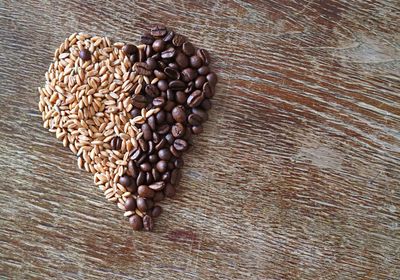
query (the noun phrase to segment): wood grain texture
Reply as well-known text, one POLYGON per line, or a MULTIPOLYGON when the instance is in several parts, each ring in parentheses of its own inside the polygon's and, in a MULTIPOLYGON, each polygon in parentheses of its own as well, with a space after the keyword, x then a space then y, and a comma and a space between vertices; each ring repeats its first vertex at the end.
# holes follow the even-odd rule
POLYGON ((71 1, 17 1, 1 0, 0 5, 0 204, 0 279, 346 279, 400 279, 400 34, 400 4, 398 0, 248 1, 71 1), (164 201, 164 213, 157 221, 155 233, 132 232, 115 205, 107 203, 92 183, 91 175, 79 170, 73 155, 42 127, 37 107, 38 97, 36 88, 42 84, 54 50, 65 37, 76 31, 108 36, 116 40, 137 42, 146 25, 161 22, 190 37, 193 42, 210 50, 214 67, 220 78, 209 122, 205 126, 205 132, 195 140, 196 148, 185 156, 184 176, 176 199, 164 201))

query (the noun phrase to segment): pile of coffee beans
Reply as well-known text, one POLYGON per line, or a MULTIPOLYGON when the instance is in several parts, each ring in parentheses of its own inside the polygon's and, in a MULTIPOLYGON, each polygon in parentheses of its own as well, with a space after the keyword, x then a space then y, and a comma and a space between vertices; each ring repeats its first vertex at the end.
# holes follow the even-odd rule
MULTIPOLYGON (((183 165, 182 155, 192 147, 192 136, 203 132, 203 124, 208 118, 207 110, 211 108, 211 99, 214 94, 218 76, 210 68, 210 57, 207 50, 195 47, 185 36, 178 34, 162 25, 156 25, 141 36, 140 41, 144 46, 140 47, 130 44, 125 45, 122 50, 129 58, 133 65, 133 70, 139 75, 143 75, 148 83, 144 83, 140 90, 136 88, 132 90, 132 103, 134 108, 130 111, 132 118, 139 117, 143 108, 150 110, 156 108, 160 109, 157 113, 150 116, 140 127, 143 134, 138 141, 138 147, 130 152, 127 170, 119 179, 119 183, 125 187, 131 194, 125 201, 125 210, 132 214, 128 217, 133 230, 152 230, 154 226, 153 219, 161 215, 162 209, 157 203, 167 197, 174 197, 181 175, 181 169, 183 165)), ((119 150, 122 142, 117 135, 111 142, 112 149, 119 150)))

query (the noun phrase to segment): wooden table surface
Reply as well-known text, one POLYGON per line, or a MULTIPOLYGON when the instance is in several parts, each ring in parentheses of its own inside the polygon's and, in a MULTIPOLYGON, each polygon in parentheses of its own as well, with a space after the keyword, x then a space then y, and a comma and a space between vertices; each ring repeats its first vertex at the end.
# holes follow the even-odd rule
POLYGON ((0 279, 400 279, 400 4, 398 0, 322 1, 76 1, 4 1, 0 2, 0 245, 0 279), (203 134, 196 138, 194 150, 186 155, 183 179, 176 199, 163 201, 164 213, 157 221, 155 232, 133 232, 115 205, 107 202, 93 184, 91 175, 78 169, 75 157, 41 126, 37 89, 42 83, 54 50, 69 34, 79 31, 108 36, 116 40, 136 42, 146 27, 153 22, 161 22, 188 36, 198 45, 204 45, 211 51, 214 67, 220 78, 210 117, 203 134))

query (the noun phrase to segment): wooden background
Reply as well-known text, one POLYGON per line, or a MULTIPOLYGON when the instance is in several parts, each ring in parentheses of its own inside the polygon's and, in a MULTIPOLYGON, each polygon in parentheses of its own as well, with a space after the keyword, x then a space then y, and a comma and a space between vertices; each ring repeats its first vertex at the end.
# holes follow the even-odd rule
POLYGON ((394 0, 249 1, 23 1, 0 0, 0 7, 0 263, 0 279, 400 279, 400 1, 394 0), (147 25, 160 21, 189 36, 197 45, 203 45, 211 51, 214 67, 220 78, 210 119, 203 134, 195 139, 196 148, 185 157, 186 164, 182 183, 176 199, 164 201, 164 214, 157 220, 155 232, 132 232, 115 205, 107 203, 92 183, 92 176, 78 169, 74 156, 43 128, 37 107, 38 95, 36 88, 42 84, 54 50, 70 33, 81 31, 136 43, 147 25))

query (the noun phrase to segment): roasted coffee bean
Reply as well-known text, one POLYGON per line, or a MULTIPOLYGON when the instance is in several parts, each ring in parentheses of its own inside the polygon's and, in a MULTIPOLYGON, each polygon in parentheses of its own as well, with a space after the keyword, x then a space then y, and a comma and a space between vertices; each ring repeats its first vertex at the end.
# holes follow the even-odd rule
POLYGON ((148 155, 152 154, 155 150, 155 145, 153 141, 148 141, 148 149, 147 153, 148 155))
POLYGON ((154 190, 150 189, 148 186, 144 185, 140 185, 138 188, 138 194, 140 197, 147 198, 152 198, 154 195, 154 190))
MULTIPOLYGON (((163 107, 165 105, 166 101, 164 97, 160 96, 155 98, 154 98, 152 102, 153 104, 153 106, 158 107, 163 107)), ((164 111, 161 111, 158 113, 162 112, 164 111)))
POLYGON ((185 140, 181 139, 175 139, 173 146, 177 151, 183 151, 187 150, 188 146, 188 144, 185 140))
POLYGON ((152 209, 151 214, 151 215, 154 219, 155 218, 159 217, 162 213, 162 208, 160 206, 156 206, 152 209))
POLYGON ((162 52, 161 54, 161 58, 165 59, 169 59, 175 57, 176 53, 176 50, 173 48, 168 48, 168 49, 162 52))
POLYGON ((173 170, 175 168, 173 162, 168 162, 168 170, 173 170))
POLYGON ((147 122, 151 129, 154 130, 156 129, 156 119, 154 115, 151 115, 147 120, 147 122))
POLYGON ((199 125, 201 124, 203 120, 202 120, 201 116, 191 113, 188 117, 188 123, 192 125, 199 125))
MULTIPOLYGON (((170 151, 174 157, 179 157, 181 156, 181 152, 176 149, 172 144, 170 147, 170 151)), ((187 131, 190 129, 185 130, 187 131)))
POLYGON ((161 135, 160 136, 157 132, 153 131, 153 141, 155 145, 156 143, 156 145, 160 142, 162 138, 161 135))
POLYGON ((160 79, 158 80, 163 80, 167 78, 167 75, 166 77, 165 73, 162 72, 156 69, 156 70, 153 71, 154 74, 156 78, 160 79))
POLYGON ((194 69, 190 68, 185 68, 181 73, 181 77, 184 82, 189 82, 193 80, 197 77, 197 73, 194 69))
POLYGON ((158 39, 153 42, 152 47, 155 52, 162 52, 164 50, 165 46, 165 42, 163 40, 159 39, 158 39))
POLYGON ((141 137, 138 141, 138 143, 142 151, 145 152, 148 150, 148 145, 146 141, 142 138, 141 137))
POLYGON ((155 149, 158 151, 165 147, 167 143, 167 140, 164 138, 163 137, 157 145, 156 145, 155 149))
POLYGON ((175 34, 173 31, 168 31, 166 35, 164 36, 163 40, 168 43, 169 42, 172 40, 175 34))
POLYGON ((184 104, 186 102, 187 96, 185 92, 181 91, 177 91, 175 95, 175 99, 178 104, 184 104))
POLYGON ((183 136, 183 140, 184 139, 189 142, 190 140, 191 142, 192 136, 191 128, 190 130, 189 128, 185 130, 185 135, 183 136))
POLYGON ((172 156, 170 152, 167 148, 163 148, 158 151, 158 157, 162 160, 169 161, 172 156))
POLYGON ((178 80, 174 80, 169 83, 169 88, 175 91, 184 90, 186 88, 186 84, 182 81, 178 80))
POLYGON ((137 230, 138 231, 142 229, 143 227, 143 223, 142 218, 138 215, 136 214, 129 217, 129 222, 131 225, 133 229, 133 230, 137 230))
POLYGON ((134 68, 137 74, 141 75, 145 75, 147 76, 151 75, 152 72, 151 69, 147 63, 143 62, 137 62, 136 64, 135 62, 134 68))
POLYGON ((199 75, 207 75, 209 72, 209 67, 207 66, 203 66, 199 68, 198 67, 198 71, 197 69, 199 75))
POLYGON ((171 131, 172 135, 176 138, 181 138, 185 133, 185 127, 181 124, 183 123, 177 123, 172 126, 171 131))
POLYGON ((134 161, 132 160, 131 159, 128 163, 127 170, 127 174, 135 178, 137 177, 138 173, 138 168, 136 166, 134 161))
POLYGON ((192 43, 188 42, 185 42, 182 46, 182 50, 185 55, 190 56, 194 54, 195 50, 195 49, 192 43))
POLYGON ((154 53, 152 47, 153 46, 147 45, 146 44, 144 51, 145 49, 146 58, 150 58, 153 54, 154 53))
POLYGON ((202 61, 200 57, 196 55, 194 55, 190 57, 189 62, 190 60, 190 64, 193 68, 197 68, 196 69, 201 67, 202 65, 202 61))
POLYGON ((83 61, 87 61, 91 60, 91 53, 90 51, 86 49, 83 49, 79 51, 79 56, 83 61))
POLYGON ((157 83, 157 85, 159 89, 159 90, 164 91, 166 91, 168 88, 168 84, 166 80, 159 80, 157 83))
POLYGON ((156 167, 157 171, 161 173, 165 173, 163 172, 167 171, 168 165, 167 161, 163 160, 159 160, 161 161, 157 162, 156 167))
MULTIPOLYGON (((167 112, 170 112, 175 106, 175 102, 168 100, 164 106, 164 110, 167 112)), ((168 119, 167 120, 168 122, 168 119)))
POLYGON ((180 78, 180 73, 175 69, 171 67, 166 67, 164 70, 164 72, 170 79, 175 80, 180 78))
POLYGON ((138 61, 140 62, 144 62, 146 59, 145 49, 141 48, 139 49, 138 50, 138 61))
POLYGON ((203 126, 201 125, 197 125, 199 126, 192 126, 191 131, 192 129, 193 134, 197 135, 198 134, 202 133, 203 131, 203 126))
POLYGON ((166 115, 165 111, 162 111, 158 112, 156 116, 157 124, 164 124, 166 120, 166 115))
POLYGON ((187 105, 192 108, 195 107, 199 106, 202 101, 204 100, 204 95, 203 97, 202 91, 198 90, 196 90, 188 97, 187 101, 187 105))
POLYGON ((146 63, 148 67, 148 69, 152 71, 157 67, 157 63, 155 59, 150 57, 148 59, 147 57, 146 63))
POLYGON ((184 123, 186 120, 186 115, 184 106, 180 105, 178 105, 172 109, 172 116, 175 121, 179 123, 184 123))
POLYGON ((141 110, 137 109, 139 108, 135 108, 131 110, 130 113, 132 117, 133 118, 137 116, 141 115, 141 110))
POLYGON ((175 34, 174 38, 172 40, 173 45, 177 47, 178 47, 182 46, 186 41, 186 38, 182 35, 178 34, 175 34))
POLYGON ((146 175, 146 183, 148 184, 152 184, 154 181, 154 179, 151 172, 147 172, 146 175))
POLYGON ((207 121, 208 119, 208 113, 205 111, 199 108, 192 108, 192 112, 197 115, 198 115, 202 118, 203 122, 207 121))
POLYGON ((177 63, 173 62, 172 62, 168 64, 168 67, 173 68, 171 69, 179 70, 179 67, 177 63))
POLYGON ((206 98, 212 98, 214 94, 214 89, 210 86, 209 82, 206 82, 203 86, 203 93, 206 98))
POLYGON ((192 93, 195 89, 195 83, 192 81, 191 80, 188 84, 186 90, 185 88, 185 93, 188 94, 192 93))
POLYGON ((175 94, 173 90, 169 89, 167 91, 167 100, 172 101, 176 100, 175 99, 175 94))
POLYGON ((156 163, 159 159, 159 158, 156 154, 152 154, 148 156, 149 162, 152 163, 156 163))
POLYGON ((151 34, 146 32, 146 33, 143 34, 140 38, 140 42, 143 44, 150 45, 154 42, 154 38, 151 34))
MULTIPOLYGON (((146 161, 147 160, 147 156, 146 154, 142 154, 140 158, 136 161, 137 165, 139 165, 146 161)), ((146 144, 148 143, 146 142, 145 142, 146 144)))
POLYGON ((173 160, 175 168, 178 168, 179 169, 183 167, 184 163, 183 159, 181 158, 176 158, 175 160, 174 158, 174 162, 173 160))
POLYGON ((151 170, 151 164, 147 162, 144 162, 146 163, 142 163, 140 166, 140 169, 145 172, 147 172, 151 170))
POLYGON ((174 169, 171 173, 171 178, 170 180, 171 184, 176 185, 178 184, 181 178, 181 173, 180 169, 174 169))
POLYGON ((161 134, 162 135, 163 135, 169 132, 170 128, 171 127, 167 124, 162 124, 164 125, 159 126, 157 130, 157 133, 161 134))
POLYGON ((152 231, 154 227, 154 225, 153 218, 149 215, 145 215, 143 218, 143 226, 146 231, 152 231))
POLYGON ((136 160, 139 159, 142 153, 140 149, 136 149, 132 155, 131 158, 132 160, 136 160))
POLYGON ((204 109, 204 110, 208 110, 211 109, 212 105, 211 101, 208 99, 204 99, 200 105, 200 107, 204 109))
POLYGON ((127 175, 124 175, 119 178, 119 183, 125 187, 129 187, 127 186, 131 185, 131 178, 133 178, 127 175))
POLYGON ((125 204, 125 210, 128 211, 134 211, 136 208, 136 200, 132 197, 130 196, 126 199, 125 204))
POLYGON ((165 188, 164 191, 165 196, 171 198, 175 196, 176 192, 175 188, 172 184, 168 183, 165 188))
POLYGON ((143 139, 147 141, 152 139, 152 131, 150 127, 147 123, 144 123, 141 128, 143 133, 143 139))
POLYGON ((159 191, 163 189, 165 186, 165 182, 161 181, 159 181, 154 183, 150 185, 149 184, 149 188, 155 191, 159 191))
POLYGON ((132 44, 127 44, 123 46, 122 51, 128 56, 132 55, 136 55, 138 52, 138 50, 136 46, 132 44))
POLYGON ((150 30, 150 34, 155 37, 162 37, 166 35, 167 34, 167 30, 165 26, 164 25, 156 24, 157 25, 153 25, 150 30))
POLYGON ((143 197, 137 197, 136 202, 137 207, 141 212, 145 212, 147 210, 147 206, 146 201, 143 197))
POLYGON ((197 57, 198 55, 201 59, 203 63, 203 65, 207 65, 206 66, 210 63, 210 57, 208 51, 204 49, 198 49, 197 52, 197 57))
POLYGON ((177 65, 178 65, 180 69, 184 69, 188 67, 189 65, 189 59, 186 55, 181 52, 180 52, 176 54, 175 61, 177 65))
POLYGON ((151 199, 146 199, 147 210, 146 213, 149 212, 151 212, 151 210, 154 206, 154 202, 152 197, 151 199))
POLYGON ((203 86, 206 82, 207 81, 205 76, 198 76, 195 81, 195 86, 198 90, 199 89, 203 88, 203 86))
MULTIPOLYGON (((166 122, 170 125, 171 125, 175 122, 172 116, 172 113, 171 112, 167 112, 166 115, 166 122)), ((172 107, 171 110, 173 109, 172 107)))
POLYGON ((156 202, 162 201, 164 199, 164 195, 163 191, 157 191, 159 192, 155 192, 155 194, 153 198, 153 201, 156 202))
POLYGON ((136 180, 136 185, 139 186, 144 184, 146 180, 146 176, 145 172, 141 172, 143 171, 139 172, 139 174, 136 180))
POLYGON ((170 133, 166 135, 165 136, 166 141, 167 140, 169 144, 173 144, 173 143, 175 139, 171 133, 170 133))
POLYGON ((132 64, 133 64, 138 61, 139 61, 139 57, 138 54, 133 54, 129 56, 129 59, 132 64))
POLYGON ((121 148, 122 143, 122 139, 119 137, 117 136, 113 138, 110 143, 112 151, 113 150, 120 150, 121 148))
POLYGON ((217 76, 214 72, 210 72, 206 77, 209 83, 212 88, 215 88, 215 86, 218 80, 217 76))
POLYGON ((162 180, 165 182, 169 182, 170 178, 170 172, 165 172, 162 176, 162 180))
POLYGON ((152 170, 152 174, 155 181, 159 181, 161 179, 161 175, 160 174, 156 169, 157 168, 153 168, 152 170))

